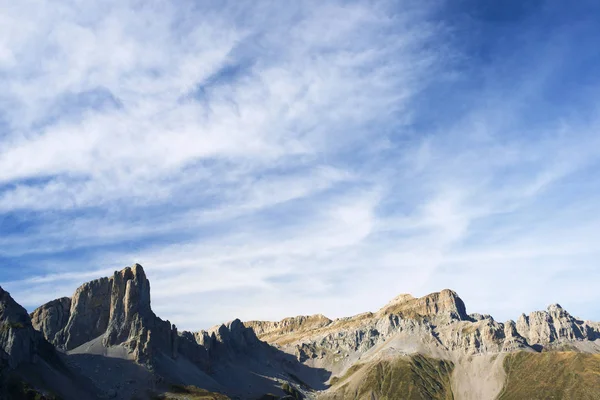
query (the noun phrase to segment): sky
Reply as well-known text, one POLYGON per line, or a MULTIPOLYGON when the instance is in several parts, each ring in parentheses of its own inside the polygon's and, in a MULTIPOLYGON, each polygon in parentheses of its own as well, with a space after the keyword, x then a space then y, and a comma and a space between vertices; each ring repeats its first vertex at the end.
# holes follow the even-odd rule
POLYGON ((451 287, 466 303, 468 312, 489 313, 501 322, 557 302, 581 319, 600 320, 600 76, 598 48, 600 5, 594 0, 572 2, 535 0, 257 1, 10 1, 0 1, 0 285, 29 310, 57 297, 70 296, 79 285, 137 262, 143 265, 151 282, 153 311, 184 329, 197 330, 236 318, 274 320, 289 316, 321 313, 333 318, 374 311, 402 292, 419 296, 451 287))

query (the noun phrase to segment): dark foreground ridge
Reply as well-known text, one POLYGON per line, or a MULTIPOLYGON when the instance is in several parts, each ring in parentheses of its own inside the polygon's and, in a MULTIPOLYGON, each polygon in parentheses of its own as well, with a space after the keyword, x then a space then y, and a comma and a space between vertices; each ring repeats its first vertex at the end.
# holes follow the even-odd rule
POLYGON ((378 311, 334 320, 321 315, 292 317, 276 322, 235 320, 200 332, 179 332, 175 326, 155 315, 151 308, 150 284, 142 267, 137 264, 105 277, 83 284, 72 296, 50 301, 29 314, 0 287, 0 399, 237 399, 317 398, 322 399, 501 399, 535 398, 535 392, 556 398, 600 399, 600 324, 577 319, 557 305, 519 317, 517 321, 497 322, 490 315, 467 314, 465 304, 454 291, 446 290, 419 298, 402 294, 378 311), (552 368, 558 362, 562 368, 552 368))

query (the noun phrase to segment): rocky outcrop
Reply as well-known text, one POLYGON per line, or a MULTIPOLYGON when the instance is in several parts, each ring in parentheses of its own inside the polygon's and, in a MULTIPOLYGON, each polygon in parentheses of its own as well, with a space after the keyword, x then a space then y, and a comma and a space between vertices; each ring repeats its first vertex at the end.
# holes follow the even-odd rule
POLYGON ((177 347, 178 353, 184 355, 189 360, 203 370, 209 370, 210 366, 209 354, 207 348, 201 344, 203 342, 199 338, 199 334, 186 331, 178 332, 178 338, 177 347))
POLYGON ((25 309, 13 300, 9 293, 0 288, 0 356, 9 368, 14 368, 23 363, 34 362, 39 347, 43 342, 43 338, 33 328, 30 318, 25 309))
POLYGON ((353 317, 330 320, 322 316, 287 318, 279 322, 266 322, 252 321, 246 324, 253 328, 261 339, 278 346, 286 352, 295 355, 299 361, 334 367, 341 362, 349 365, 356 359, 394 341, 409 351, 422 351, 426 348, 433 354, 445 353, 466 356, 512 352, 521 350, 532 351, 562 343, 586 340, 591 341, 600 338, 598 324, 581 321, 573 317, 558 305, 549 306, 548 311, 532 313, 528 316, 521 316, 518 321, 497 322, 487 314, 467 314, 464 302, 450 289, 418 298, 405 294, 399 296, 375 313, 365 313, 353 317))
POLYGON ((320 314, 317 315, 292 317, 286 318, 280 321, 273 322, 267 321, 252 321, 244 322, 245 326, 252 329, 259 338, 267 338, 271 336, 275 336, 293 332, 297 333, 311 331, 328 326, 334 321, 320 314))
MULTIPOLYGON (((30 316, 0 288, 0 370, 35 360, 39 347, 48 341, 66 351, 65 359, 97 360, 101 354, 117 357, 137 369, 144 367, 152 379, 140 383, 140 388, 162 382, 210 386, 238 398, 257 398, 273 389, 283 395, 283 385, 310 396, 328 386, 340 388, 350 381, 360 389, 371 370, 377 374, 397 361, 415 359, 414 363, 397 364, 408 372, 423 371, 416 379, 420 379, 435 371, 439 359, 450 360, 456 368, 463 389, 467 380, 503 379, 501 373, 476 375, 492 365, 502 369, 505 354, 523 350, 530 353, 544 349, 563 349, 562 344, 585 344, 573 348, 591 353, 600 351, 600 325, 575 318, 557 304, 512 321, 501 323, 486 314, 467 314, 465 304, 454 291, 444 290, 418 298, 402 294, 377 311, 333 320, 321 315, 291 317, 276 322, 254 321, 243 323, 239 319, 199 332, 178 332, 176 327, 156 316, 151 307, 150 284, 142 267, 137 264, 115 272, 112 276, 91 281, 79 287, 71 298, 57 299, 38 308, 30 316), (416 354, 431 357, 432 364, 416 354), (478 360, 473 369, 467 367, 478 360), (363 368, 372 364, 375 369, 363 368), (362 369, 366 375, 356 374, 362 369)), ((501 389, 501 382, 493 387, 496 395, 501 389)), ((95 367, 93 374, 97 374, 101 367, 95 367)), ((119 393, 112 388, 107 393, 119 393)))
POLYGON ((469 319, 473 321, 478 321, 488 319, 494 319, 488 314, 472 313, 468 315, 469 319))
MULTIPOLYGON (((69 350, 77 347, 101 335, 106 331, 110 314, 110 295, 112 287, 112 280, 108 278, 102 278, 84 284, 77 289, 71 299, 71 306, 68 319, 65 325, 56 335, 53 342, 57 347, 69 350)), ((46 337, 48 341, 51 338, 46 337)), ((36 309, 33 314, 36 314, 36 309)))
POLYGON ((553 304, 548 307, 547 311, 534 311, 528 315, 522 314, 517 321, 516 325, 516 329, 520 336, 526 339, 530 345, 539 345, 543 346, 558 342, 572 341, 577 340, 595 340, 600 338, 600 330, 598 324, 578 320, 572 316, 558 304, 553 304))
POLYGON ((33 326, 36 330, 40 331, 49 342, 55 345, 62 341, 56 337, 66 325, 69 320, 71 304, 71 299, 67 297, 63 297, 52 301, 38 308, 30 315, 33 326))
POLYGON ((253 348, 262 344, 256 335, 253 329, 247 327, 238 319, 216 326, 206 331, 202 330, 194 334, 197 343, 204 348, 205 348, 210 359, 215 360, 222 360, 226 359, 231 360, 242 354, 248 353, 253 348))
POLYGON ((141 265, 137 264, 115 272, 112 277, 98 279, 84 284, 75 291, 73 297, 55 300, 41 306, 32 313, 35 328, 41 332, 47 340, 62 349, 72 350, 101 336, 103 345, 107 347, 120 345, 129 350, 132 358, 141 363, 151 362, 154 352, 158 351, 174 358, 178 355, 177 348, 178 334, 175 326, 157 317, 151 310, 150 295, 150 284, 141 265))
POLYGON ((453 319, 462 320, 468 320, 470 319, 466 312, 466 308, 464 303, 454 291, 446 289, 439 292, 433 293, 420 298, 415 298, 408 294, 404 294, 397 297, 381 309, 377 314, 394 314, 401 315, 407 318, 432 317, 446 317, 448 321, 453 319))
POLYGON ((141 265, 136 264, 131 267, 115 273, 111 279, 112 285, 110 299, 110 311, 108 325, 104 334, 103 342, 106 346, 123 345, 129 348, 136 360, 143 363, 149 361, 156 350, 175 358, 177 357, 177 340, 178 336, 176 327, 168 321, 163 321, 152 312, 150 302, 150 284, 141 265))
POLYGON ((140 265, 137 264, 130 268, 126 268, 119 272, 115 272, 110 281, 111 283, 109 317, 104 340, 107 345, 113 345, 122 343, 127 341, 133 337, 139 336, 144 328, 141 323, 155 318, 150 305, 150 284, 146 277, 145 273, 140 265))
POLYGON ((504 325, 504 342, 502 348, 502 352, 509 352, 529 349, 530 347, 525 338, 524 338, 518 333, 515 322, 509 319, 504 325))
POLYGON ((321 365, 346 364, 399 335, 415 338, 408 341, 435 343, 447 349, 459 348, 471 353, 482 351, 501 349, 504 342, 504 327, 489 318, 479 325, 479 329, 471 329, 474 320, 466 312, 465 305, 455 292, 448 289, 419 298, 406 294, 399 296, 375 313, 368 312, 351 317, 331 320, 322 315, 293 317, 277 322, 250 321, 244 324, 255 330, 259 338, 279 347, 289 354, 293 354, 300 362, 309 362, 321 365))

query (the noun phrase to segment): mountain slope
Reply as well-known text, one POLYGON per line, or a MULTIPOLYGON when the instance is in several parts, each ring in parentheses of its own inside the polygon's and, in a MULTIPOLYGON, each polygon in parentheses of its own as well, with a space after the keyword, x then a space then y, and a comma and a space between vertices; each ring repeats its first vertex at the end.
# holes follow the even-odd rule
MULTIPOLYGON (((600 351, 600 324, 577 319, 556 304, 543 311, 522 315, 517 321, 497 322, 490 315, 468 314, 464 303, 456 293, 448 289, 419 298, 402 294, 377 311, 332 320, 322 315, 290 317, 278 322, 236 320, 199 332, 179 332, 175 326, 155 315, 151 309, 150 284, 142 267, 137 264, 113 274, 84 284, 71 297, 54 300, 39 307, 29 316, 13 301, 0 319, 11 322, 5 333, 0 332, 0 374, 19 375, 19 365, 27 365, 29 373, 20 375, 28 384, 41 389, 49 387, 32 366, 36 359, 47 365, 48 354, 63 367, 51 366, 45 369, 53 372, 60 387, 70 380, 90 398, 144 399, 149 398, 201 398, 276 399, 282 397, 321 399, 469 399, 522 398, 533 395, 533 386, 526 383, 534 380, 541 385, 536 392, 564 396, 596 396, 597 355, 600 351), (16 324, 22 324, 32 342, 16 339, 16 324), (37 349, 45 347, 51 351, 41 358, 37 349), (561 359, 563 370, 550 368, 561 359)), ((85 398, 64 390, 61 394, 65 400, 85 398)))
POLYGON ((303 384, 310 390, 323 388, 329 374, 325 371, 304 366, 293 357, 259 340, 253 331, 237 320, 200 332, 178 332, 174 325, 157 317, 151 309, 150 284, 141 265, 137 264, 114 273, 111 277, 98 279, 84 284, 77 289, 72 297, 53 300, 37 308, 31 315, 33 325, 67 357, 69 363, 88 378, 103 396, 125 398, 166 394, 177 397, 171 390, 175 387, 197 387, 244 398, 254 398, 269 393, 284 396, 283 383, 299 385, 294 379, 302 379, 303 384))
POLYGON ((61 398, 76 398, 84 400, 96 398, 96 391, 82 375, 71 369, 63 356, 34 329, 27 311, 13 300, 9 293, 0 288, 0 399, 17 400, 28 398, 44 398, 48 399, 61 398))
POLYGON ((386 399, 400 398, 410 400, 450 400, 454 398, 452 392, 450 378, 453 368, 452 363, 419 355, 397 357, 389 360, 382 360, 366 364, 355 364, 340 378, 332 381, 332 386, 321 398, 326 399, 351 399, 355 400, 386 399))
MULTIPOLYGON (((503 366, 504 356, 518 352, 537 354, 538 351, 555 351, 568 347, 574 350, 592 353, 600 352, 600 324, 576 319, 558 305, 550 305, 547 311, 538 311, 520 317, 518 321, 497 322, 489 315, 467 314, 465 305, 454 291, 444 290, 419 298, 408 295, 400 295, 376 312, 359 314, 353 317, 331 320, 321 315, 287 318, 279 322, 249 321, 247 325, 254 328, 259 338, 265 340, 287 353, 295 355, 301 363, 333 372, 330 384, 336 383, 325 393, 326 398, 332 393, 339 393, 339 381, 350 371, 356 371, 357 365, 376 366, 386 371, 393 371, 389 360, 401 360, 418 355, 451 363, 453 371, 450 375, 450 390, 457 399, 494 399, 505 388, 506 372, 503 366)), ((360 387, 349 386, 353 395, 363 393, 360 387)), ((414 385, 414 380, 405 374, 406 385, 414 385)), ((367 385, 368 378, 355 379, 361 385, 367 385)))
POLYGON ((540 399, 591 400, 600 398, 600 354, 589 354, 570 351, 572 352, 563 352, 525 353, 521 352, 508 355, 504 362, 507 378, 503 391, 500 393, 499 400, 540 399))

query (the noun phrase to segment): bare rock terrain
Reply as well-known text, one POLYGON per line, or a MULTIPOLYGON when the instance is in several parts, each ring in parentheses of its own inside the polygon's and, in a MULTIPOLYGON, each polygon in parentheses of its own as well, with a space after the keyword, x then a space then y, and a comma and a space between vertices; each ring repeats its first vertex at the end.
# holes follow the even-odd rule
POLYGON ((359 314, 353 317, 331 320, 321 315, 287 318, 279 322, 251 321, 247 324, 255 329, 259 338, 268 342, 289 354, 293 354, 300 362, 332 372, 332 377, 328 383, 336 382, 322 395, 339 390, 342 381, 353 388, 365 379, 364 375, 353 373, 358 365, 379 365, 382 361, 419 354, 452 362, 453 369, 450 378, 454 399, 495 399, 503 389, 506 377, 503 360, 506 354, 517 352, 532 352, 562 350, 567 346, 581 352, 597 353, 600 345, 600 327, 597 323, 585 322, 573 317, 558 305, 550 305, 547 311, 535 311, 528 316, 521 316, 518 321, 497 322, 489 315, 467 314, 465 305, 455 292, 448 289, 419 298, 408 295, 400 295, 376 312, 359 314))
POLYGON ((37 354, 38 347, 44 343, 40 334, 33 327, 30 319, 25 309, 13 300, 9 293, 0 288, 0 356, 10 368, 15 368, 24 363, 29 363, 34 362, 37 354))
POLYGON ((18 389, 68 399, 196 398, 275 399, 279 398, 364 399, 406 398, 415 399, 479 399, 512 398, 528 391, 518 374, 530 376, 532 367, 547 368, 555 358, 536 355, 554 354, 568 362, 556 380, 547 383, 568 398, 569 393, 583 393, 584 398, 600 398, 600 391, 593 377, 600 374, 600 324, 575 318, 556 303, 546 310, 523 314, 515 321, 498 322, 487 314, 468 314, 464 303, 454 291, 447 289, 418 298, 406 294, 400 295, 378 310, 344 318, 330 319, 322 315, 289 317, 279 321, 232 321, 198 332, 178 331, 175 326, 155 315, 151 307, 150 284, 142 267, 136 264, 111 275, 83 284, 72 296, 50 301, 29 314, 0 288, 0 392, 9 400, 16 381, 18 389), (577 391, 570 389, 569 377, 577 371, 587 374, 579 378, 577 391))

